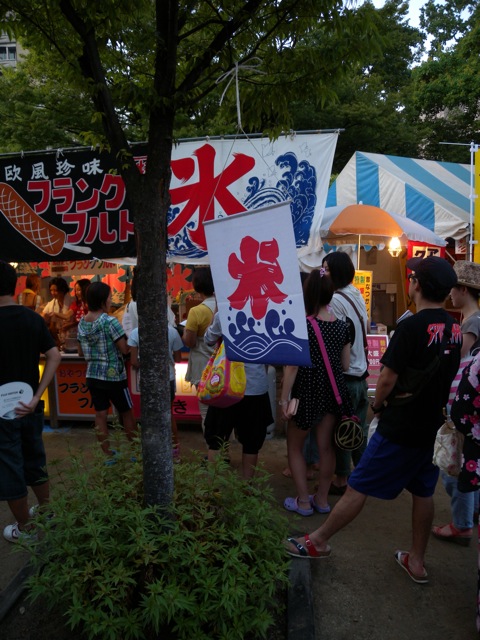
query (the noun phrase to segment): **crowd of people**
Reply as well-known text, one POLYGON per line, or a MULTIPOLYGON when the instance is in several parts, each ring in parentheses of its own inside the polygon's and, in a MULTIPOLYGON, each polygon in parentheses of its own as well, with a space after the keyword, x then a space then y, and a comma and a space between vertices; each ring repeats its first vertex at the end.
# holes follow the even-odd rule
MULTIPOLYGON (((477 305, 480 292, 480 265, 461 260, 452 267, 447 260, 434 257, 409 259, 408 293, 417 312, 398 324, 381 361, 382 367, 371 408, 379 423, 369 442, 351 453, 335 448, 332 435, 341 415, 356 415, 366 437, 368 401, 366 379, 368 375, 367 311, 362 297, 352 283, 356 270, 347 253, 337 252, 327 255, 321 267, 304 278, 303 288, 311 366, 284 366, 280 404, 285 421, 289 469, 297 494, 284 500, 284 508, 306 518, 316 512, 327 516, 321 526, 306 535, 285 541, 287 552, 296 558, 323 558, 330 555, 329 539, 358 516, 370 496, 392 501, 405 489, 412 494, 412 539, 409 549, 395 551, 395 561, 416 584, 428 583, 425 556, 430 535, 445 541, 466 545, 472 540, 478 505, 479 432, 477 415, 480 369, 480 313, 477 305), (463 466, 458 479, 442 473, 442 481, 451 500, 452 522, 433 526, 433 497, 440 471, 431 463, 435 436, 444 419, 445 406, 465 438, 463 466), (309 441, 315 450, 315 488, 309 492, 305 446, 309 441), (461 325, 443 306, 448 295, 461 316, 461 325), (329 495, 341 496, 333 509, 329 503, 329 495), (299 402, 293 412, 291 398, 299 402), (331 385, 331 373, 339 392, 331 385)), ((7 454, 3 443, 11 422, 0 417, 0 460, 7 473, 0 474, 0 499, 7 500, 16 522, 4 529, 4 537, 13 542, 30 533, 33 526, 27 503, 27 485, 32 486, 41 510, 48 507, 49 489, 41 431, 43 419, 40 397, 51 380, 60 359, 61 334, 73 329, 87 367, 86 381, 95 410, 95 427, 102 451, 113 464, 116 452, 110 446, 107 413, 112 404, 117 410, 127 437, 133 439, 137 430, 125 369, 125 356, 129 355, 132 366, 141 372, 138 325, 127 331, 110 313, 111 293, 109 285, 84 279, 75 284, 75 298, 70 300, 68 284, 61 277, 50 280, 51 301, 43 306, 36 277, 28 277, 25 290, 14 300, 16 273, 11 266, 0 261, 0 356, 9 366, 0 368, 0 384, 21 380, 31 386, 34 398, 17 406, 15 419, 19 427, 13 452, 7 454), (43 374, 39 380, 38 360, 41 353, 47 358, 43 374), (30 340, 10 340, 9 336, 19 331, 30 340)), ((265 365, 245 363, 246 389, 242 401, 229 408, 200 405, 208 460, 213 461, 220 452, 228 457, 228 443, 233 430, 242 448, 241 475, 247 480, 253 477, 268 426, 273 422, 265 365)), ((186 347, 190 352, 186 379, 197 387, 203 370, 222 333, 210 269, 206 267, 194 271, 193 286, 201 301, 189 311, 182 338, 176 328, 169 324, 170 387, 172 403, 175 396, 175 362, 186 347)), ((178 433, 172 420, 173 453, 178 458, 178 433)))

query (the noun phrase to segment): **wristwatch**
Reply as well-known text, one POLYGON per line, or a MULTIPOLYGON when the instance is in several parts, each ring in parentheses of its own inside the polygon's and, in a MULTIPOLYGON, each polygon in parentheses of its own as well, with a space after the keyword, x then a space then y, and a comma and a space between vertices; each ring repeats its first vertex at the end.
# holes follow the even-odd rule
POLYGON ((371 409, 374 414, 381 413, 383 410, 385 408, 383 402, 379 407, 375 407, 374 404, 374 402, 371 402, 370 405, 371 409))

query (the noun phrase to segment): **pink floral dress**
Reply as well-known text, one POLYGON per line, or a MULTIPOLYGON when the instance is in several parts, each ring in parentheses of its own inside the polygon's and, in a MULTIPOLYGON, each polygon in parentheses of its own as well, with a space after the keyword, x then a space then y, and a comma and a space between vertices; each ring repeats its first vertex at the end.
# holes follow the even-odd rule
MULTIPOLYGON (((480 487, 480 356, 479 352, 464 370, 451 409, 451 415, 456 427, 465 437, 463 451, 462 468, 458 480, 458 487, 460 491, 466 492, 477 491, 480 487)), ((477 630, 480 634, 480 543, 479 545, 477 595, 476 618, 477 630)), ((480 541, 480 526, 478 526, 478 533, 480 541)))

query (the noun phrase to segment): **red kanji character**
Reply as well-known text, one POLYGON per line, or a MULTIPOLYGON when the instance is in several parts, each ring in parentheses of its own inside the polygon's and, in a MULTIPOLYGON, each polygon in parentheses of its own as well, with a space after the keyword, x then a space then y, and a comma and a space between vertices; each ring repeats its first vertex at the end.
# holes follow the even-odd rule
POLYGON ((256 319, 264 317, 270 300, 280 305, 287 297, 277 286, 284 279, 282 271, 278 262, 279 250, 277 240, 261 243, 249 236, 245 236, 240 243, 240 249, 241 261, 235 254, 231 254, 228 261, 228 271, 232 278, 240 281, 236 290, 228 299, 232 307, 241 310, 250 298, 252 316, 256 319))
POLYGON ((441 342, 443 335, 445 324, 443 323, 435 324, 437 323, 433 323, 429 325, 427 331, 430 336, 430 338, 427 346, 429 346, 433 343, 441 342))
MULTIPOLYGON (((215 150, 211 145, 207 144, 195 151, 193 155, 197 157, 199 180, 195 183, 171 189, 170 193, 172 205, 176 205, 186 201, 184 208, 168 226, 169 235, 175 235, 182 229, 198 210, 198 223, 196 229, 187 231, 193 243, 206 250, 206 244, 203 223, 214 218, 214 200, 216 199, 225 214, 229 215, 245 211, 245 206, 229 191, 228 187, 249 172, 256 164, 253 158, 244 154, 233 154, 235 159, 216 177, 214 171, 215 150)), ((191 158, 171 161, 172 173, 179 179, 185 182, 193 176, 195 168, 195 160, 191 158)))
POLYGON ((107 244, 111 244, 117 241, 117 234, 116 230, 109 231, 108 226, 108 212, 100 212, 99 215, 100 228, 99 231, 99 239, 102 243, 107 244))
POLYGON ((34 180, 27 182, 27 187, 28 191, 40 191, 42 195, 40 202, 34 205, 34 210, 39 216, 46 212, 50 205, 51 199, 51 184, 50 180, 34 180))
POLYGON ((88 220, 88 216, 84 213, 66 213, 62 215, 62 223, 72 224, 73 223, 77 224, 77 228, 75 232, 67 235, 67 242, 73 244, 78 244, 82 242, 85 234, 88 220))
POLYGON ((120 209, 119 232, 119 242, 126 242, 129 236, 134 234, 134 224, 130 222, 129 217, 129 209, 120 209))
POLYGON ((100 190, 101 194, 107 195, 112 188, 116 191, 114 197, 105 201, 105 207, 107 211, 112 210, 117 210, 122 206, 125 199, 125 185, 121 176, 109 174, 105 174, 103 180, 100 190))
POLYGON ((75 196, 71 178, 57 178, 53 180, 53 186, 52 195, 53 199, 63 199, 61 203, 55 205, 55 210, 59 215, 70 211, 73 205, 75 196))
POLYGON ((92 244, 96 239, 98 234, 99 218, 91 216, 88 218, 89 226, 88 233, 84 240, 85 244, 92 244))
POLYGON ((86 212, 94 210, 98 207, 100 199, 100 194, 99 189, 93 188, 93 192, 91 196, 87 200, 83 201, 77 201, 76 206, 77 211, 82 212, 86 212))
POLYGON ((146 172, 147 156, 140 156, 138 157, 134 157, 134 160, 141 174, 145 174, 146 172))

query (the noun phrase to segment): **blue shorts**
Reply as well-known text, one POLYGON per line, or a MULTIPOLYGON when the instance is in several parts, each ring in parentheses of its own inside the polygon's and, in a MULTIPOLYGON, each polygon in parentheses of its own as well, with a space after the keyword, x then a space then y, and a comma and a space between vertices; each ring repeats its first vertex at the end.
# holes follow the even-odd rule
POLYGON ((91 378, 87 378, 86 382, 92 399, 93 406, 97 412, 106 411, 110 408, 110 402, 114 405, 119 414, 125 413, 131 409, 133 404, 126 380, 120 381, 104 381, 91 378))
POLYGON ((48 480, 45 450, 42 437, 43 425, 43 401, 39 401, 35 413, 29 414, 22 418, 11 420, 0 419, 0 501, 23 499, 28 493, 27 486, 41 485, 48 480))
POLYGON ((376 432, 372 437, 358 464, 348 479, 348 484, 355 490, 365 495, 388 500, 396 498, 405 488, 414 495, 420 497, 430 497, 434 494, 440 470, 432 463, 433 449, 407 447, 396 444, 385 438, 376 432))

